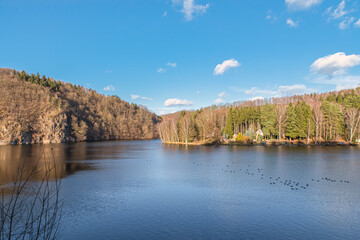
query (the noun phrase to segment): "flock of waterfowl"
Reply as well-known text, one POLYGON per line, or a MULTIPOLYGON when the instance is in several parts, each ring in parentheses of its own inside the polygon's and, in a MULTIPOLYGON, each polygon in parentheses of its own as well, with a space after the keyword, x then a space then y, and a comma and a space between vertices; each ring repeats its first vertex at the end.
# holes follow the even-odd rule
MULTIPOLYGON (((248 164, 246 168, 239 168, 235 171, 232 165, 235 163, 233 161, 231 165, 227 164, 222 167, 217 164, 212 164, 212 167, 221 167, 221 171, 225 173, 231 173, 233 174, 238 173, 242 173, 251 176, 258 177, 262 180, 268 180, 269 184, 272 185, 282 185, 288 187, 292 190, 305 190, 310 187, 311 183, 315 184, 316 183, 322 182, 337 183, 349 183, 351 182, 347 180, 339 179, 337 180, 332 178, 324 177, 317 179, 312 179, 307 183, 301 183, 298 181, 291 179, 285 179, 279 176, 275 177, 269 176, 265 176, 264 172, 262 168, 258 168, 252 171, 250 170, 251 166, 249 165, 248 164)), ((197 166, 201 166, 203 164, 194 162, 192 163, 197 166)))

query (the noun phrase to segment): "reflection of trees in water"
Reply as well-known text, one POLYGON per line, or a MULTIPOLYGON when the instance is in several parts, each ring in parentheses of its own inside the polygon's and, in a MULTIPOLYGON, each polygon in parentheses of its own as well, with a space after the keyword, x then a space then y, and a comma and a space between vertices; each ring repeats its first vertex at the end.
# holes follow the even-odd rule
MULTIPOLYGON (((58 236, 61 218, 62 202, 60 198, 60 175, 63 171, 57 169, 59 164, 55 161, 54 155, 50 156, 46 156, 44 150, 40 156, 34 156, 31 161, 13 160, 7 166, 6 161, 7 151, 2 151, 2 166, 1 170, 5 169, 6 175, 1 174, 0 191, 0 240, 23 239, 56 239, 58 236)), ((22 153, 15 151, 11 157, 20 157, 22 160, 22 153)))
POLYGON ((88 160, 97 157, 98 151, 93 157, 93 145, 85 143, 67 144, 33 145, 5 146, 0 147, 0 240, 7 239, 57 239, 60 225, 62 202, 59 196, 60 188, 60 179, 83 170, 92 170, 96 169, 88 160))
MULTIPOLYGON (((83 160, 87 159, 87 148, 85 143, 83 147, 77 147, 75 152, 71 146, 60 144, 56 144, 52 145, 30 145, 8 146, 4 146, 0 148, 0 186, 12 182, 18 173, 18 167, 23 165, 24 176, 29 175, 35 166, 37 173, 45 173, 49 167, 56 170, 56 172, 52 171, 49 176, 51 179, 55 177, 63 178, 67 176, 83 170, 92 170, 96 168, 89 163, 80 162, 75 160, 79 159, 83 160)), ((31 179, 31 181, 38 181, 41 179, 40 174, 34 174, 31 179)))

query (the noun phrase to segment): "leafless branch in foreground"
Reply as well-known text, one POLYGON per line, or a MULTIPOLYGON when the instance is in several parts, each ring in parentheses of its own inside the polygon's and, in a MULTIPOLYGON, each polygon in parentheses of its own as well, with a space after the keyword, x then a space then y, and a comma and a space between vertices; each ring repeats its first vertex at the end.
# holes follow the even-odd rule
POLYGON ((0 240, 23 239, 56 239, 59 235, 59 229, 61 217, 62 202, 59 195, 60 187, 61 183, 60 178, 57 174, 55 160, 53 153, 48 158, 43 152, 32 168, 31 166, 30 173, 25 167, 25 162, 20 160, 17 172, 11 184, 0 184, 0 240), (40 161, 42 157, 44 161, 40 161))

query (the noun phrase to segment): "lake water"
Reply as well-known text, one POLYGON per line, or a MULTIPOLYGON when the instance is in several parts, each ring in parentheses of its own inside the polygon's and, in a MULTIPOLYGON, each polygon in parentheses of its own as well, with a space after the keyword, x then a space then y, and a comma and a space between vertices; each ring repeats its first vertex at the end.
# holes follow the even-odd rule
POLYGON ((20 158, 30 163, 43 154, 54 157, 62 178, 61 194, 64 200, 61 239, 328 239, 359 239, 360 233, 360 147, 320 147, 212 146, 167 146, 156 140, 152 141, 123 141, 23 146, 0 146, 0 182, 9 182, 20 158))

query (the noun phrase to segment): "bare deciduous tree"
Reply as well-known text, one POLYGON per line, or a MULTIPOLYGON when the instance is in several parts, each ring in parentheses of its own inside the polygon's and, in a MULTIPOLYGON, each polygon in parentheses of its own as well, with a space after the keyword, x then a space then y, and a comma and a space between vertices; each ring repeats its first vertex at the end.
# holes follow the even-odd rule
POLYGON ((289 102, 288 98, 276 98, 278 99, 274 99, 274 103, 276 106, 276 115, 278 127, 278 140, 281 141, 281 136, 283 127, 287 119, 286 111, 287 105, 288 107, 289 102))
POLYGON ((322 102, 317 99, 311 99, 308 101, 314 118, 315 128, 315 143, 316 145, 319 141, 321 136, 321 127, 323 120, 323 114, 321 108, 322 102))
POLYGON ((355 108, 349 108, 345 110, 345 111, 350 132, 350 142, 352 142, 352 140, 355 134, 355 132, 357 128, 360 118, 360 114, 359 109, 355 108))
POLYGON ((189 138, 190 132, 191 120, 189 114, 185 114, 183 118, 182 117, 181 126, 181 135, 183 136, 184 140, 184 141, 187 145, 189 138))

